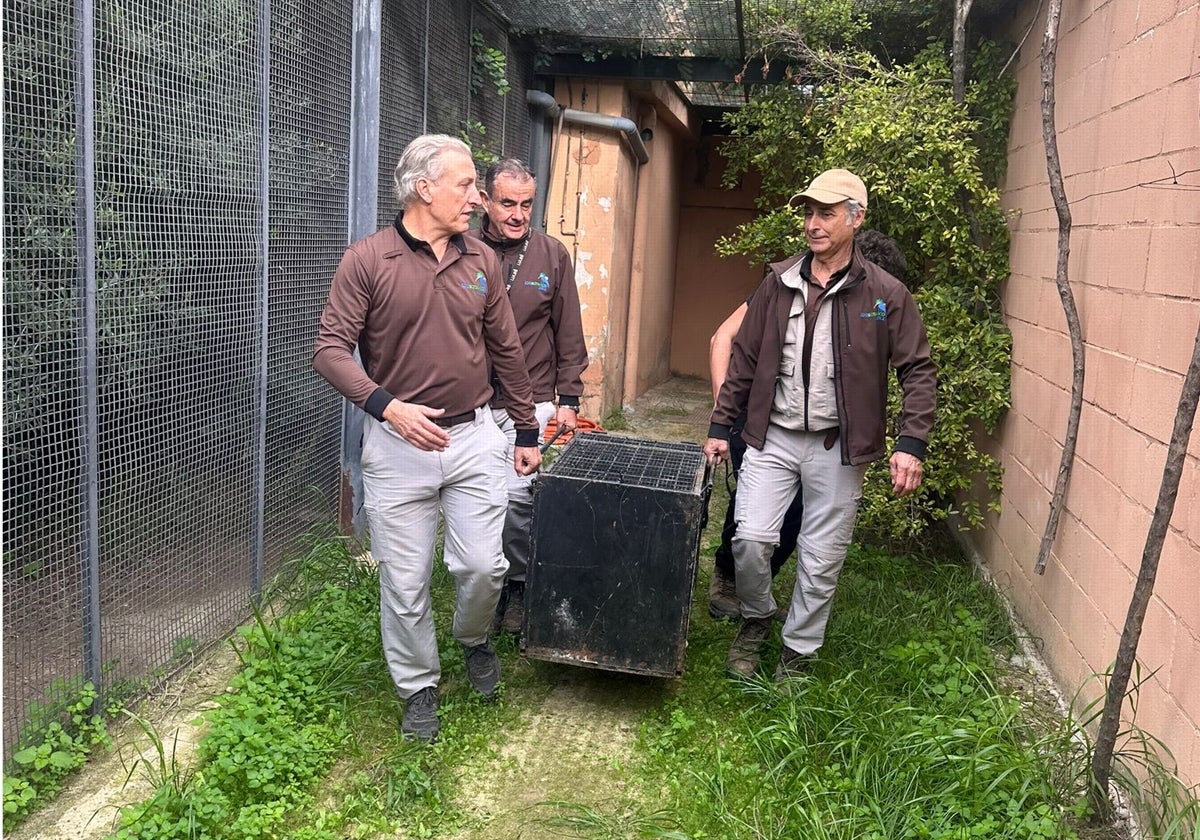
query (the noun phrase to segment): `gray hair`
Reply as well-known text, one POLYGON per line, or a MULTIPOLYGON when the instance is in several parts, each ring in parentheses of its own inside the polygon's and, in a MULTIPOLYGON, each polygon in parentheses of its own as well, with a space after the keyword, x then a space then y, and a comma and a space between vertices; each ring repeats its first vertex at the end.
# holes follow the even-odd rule
POLYGON ((863 206, 857 201, 853 199, 847 199, 845 202, 846 206, 847 220, 847 225, 852 226, 854 218, 861 212, 864 210, 863 206))
POLYGON ((502 175, 506 175, 520 182, 535 179, 534 174, 530 168, 520 161, 516 159, 509 158, 496 161, 489 166, 485 174, 485 190, 490 196, 493 191, 496 178, 502 175))
POLYGON ((416 184, 419 179, 435 181, 442 176, 445 166, 441 157, 443 153, 452 150, 457 150, 471 157, 470 148, 460 139, 444 134, 430 134, 420 136, 410 142, 403 152, 395 169, 394 178, 397 198, 401 207, 405 207, 417 199, 416 184))

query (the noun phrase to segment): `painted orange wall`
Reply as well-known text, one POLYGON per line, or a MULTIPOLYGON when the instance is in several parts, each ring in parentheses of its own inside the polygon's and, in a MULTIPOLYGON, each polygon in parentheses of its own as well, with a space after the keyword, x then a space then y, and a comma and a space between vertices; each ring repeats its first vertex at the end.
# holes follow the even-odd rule
MULTIPOLYGON (((635 224, 637 163, 618 131, 565 124, 555 138, 546 213, 547 233, 561 240, 573 257, 582 310, 583 326, 589 352, 589 366, 584 375, 583 416, 599 419, 623 402, 630 286, 635 224)), ((556 82, 555 99, 562 107, 634 119, 636 106, 621 83, 565 79, 556 82)))
POLYGON ((666 86, 657 86, 658 96, 644 103, 638 124, 651 129, 653 136, 648 145, 650 160, 639 171, 637 226, 633 254, 629 319, 629 333, 623 394, 623 402, 626 406, 647 390, 669 378, 672 337, 672 310, 675 282, 675 259, 679 222, 680 149, 693 143, 686 122, 681 125, 675 116, 681 113, 686 121, 686 108, 680 99, 674 112, 669 106, 679 96, 666 86), (654 108, 654 101, 662 102, 659 108, 654 108))
MULTIPOLYGON (((1116 1, 1064 4, 1057 58, 1057 141, 1073 219, 1069 271, 1086 342, 1086 386, 1076 459, 1059 532, 1044 577, 1032 572, 1059 464, 1070 395, 1072 364, 1065 319, 1055 284, 1057 221, 1049 191, 1041 129, 1038 33, 1044 31, 1044 10, 1033 0, 1022 3, 1011 29, 1015 41, 1033 24, 1033 35, 1014 66, 1018 89, 1004 202, 1012 212, 1011 276, 1004 290, 1005 317, 1013 335, 1012 408, 989 446, 1004 465, 1003 511, 969 539, 1036 638, 1068 698, 1083 686, 1082 702, 1095 698, 1101 687, 1091 676, 1106 671, 1115 657, 1157 496, 1182 382, 1200 322, 1200 22, 1200 6, 1192 0, 1116 1)), ((1166 742, 1190 784, 1200 780, 1200 442, 1194 434, 1139 649, 1143 677, 1136 724, 1166 742)))
POLYGON ((742 257, 719 257, 714 249, 718 239, 734 234, 738 225, 754 218, 754 201, 759 189, 758 178, 746 178, 733 190, 721 188, 726 163, 720 153, 721 138, 708 136, 686 152, 683 162, 679 241, 675 257, 674 318, 670 362, 671 372, 682 375, 709 378, 708 354, 710 337, 723 320, 741 304, 762 279, 765 268, 742 257))
POLYGON ((740 258, 719 258, 713 249, 718 238, 734 234, 738 224, 753 218, 759 179, 749 178, 734 191, 720 186, 724 168, 719 138, 698 138, 686 105, 674 87, 666 83, 563 78, 556 81, 554 98, 563 107, 626 118, 650 132, 648 163, 640 166, 620 132, 565 123, 555 140, 546 211, 547 233, 563 241, 574 260, 590 363, 584 377, 583 415, 600 420, 674 374, 708 378, 708 340, 714 330, 760 281, 763 269, 740 258))

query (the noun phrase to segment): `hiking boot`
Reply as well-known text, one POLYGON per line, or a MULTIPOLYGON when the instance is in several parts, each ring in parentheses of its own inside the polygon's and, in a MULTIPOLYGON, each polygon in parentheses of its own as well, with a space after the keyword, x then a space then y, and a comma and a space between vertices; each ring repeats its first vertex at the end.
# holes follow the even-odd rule
POLYGON ((709 589, 709 615, 715 620, 737 620, 740 615, 740 603, 737 597, 735 580, 718 567, 714 566, 709 589))
POLYGON ((440 728, 440 721, 437 714, 439 703, 438 691, 435 685, 420 690, 407 699, 401 729, 402 737, 424 743, 434 743, 440 728))
POLYGON ((496 689, 500 679, 500 662, 490 642, 472 647, 464 647, 467 675, 470 683, 475 690, 486 699, 491 700, 495 695, 496 689))
POLYGON ((736 636, 729 651, 727 662, 727 668, 732 675, 746 678, 753 677, 760 663, 762 647, 772 627, 772 617, 763 618, 743 618, 736 636))
POLYGON ((502 626, 505 631, 519 636, 522 631, 525 611, 524 606, 524 595, 525 585, 524 581, 513 581, 509 583, 505 608, 503 613, 502 626))
POLYGON ((501 590, 496 609, 491 625, 491 637, 497 637, 503 628, 503 617, 508 603, 509 595, 508 585, 504 585, 501 590))
POLYGON ((789 679, 797 677, 807 672, 816 658, 815 654, 802 654, 791 649, 783 644, 780 658, 776 668, 774 678, 776 682, 783 682, 789 679))

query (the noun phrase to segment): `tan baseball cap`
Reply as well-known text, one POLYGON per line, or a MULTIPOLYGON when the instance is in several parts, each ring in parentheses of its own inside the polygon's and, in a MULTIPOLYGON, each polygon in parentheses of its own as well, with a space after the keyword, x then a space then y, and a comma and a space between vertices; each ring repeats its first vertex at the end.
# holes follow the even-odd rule
POLYGON ((864 210, 867 206, 867 189, 863 181, 856 175, 845 169, 830 169, 816 176, 806 190, 797 193, 790 198, 789 204, 793 206, 806 198, 821 204, 834 204, 847 200, 853 200, 859 203, 864 210))

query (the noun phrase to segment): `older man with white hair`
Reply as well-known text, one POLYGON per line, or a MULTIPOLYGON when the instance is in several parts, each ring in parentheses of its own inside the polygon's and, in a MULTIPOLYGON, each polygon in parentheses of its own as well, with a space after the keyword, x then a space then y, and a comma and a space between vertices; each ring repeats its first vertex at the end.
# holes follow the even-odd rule
POLYGON ((895 370, 903 391, 903 407, 890 461, 893 491, 902 496, 916 491, 922 482, 924 457, 934 419, 936 376, 923 323, 911 294, 900 281, 863 257, 854 241, 867 209, 867 189, 861 178, 844 169, 832 169, 818 175, 792 202, 802 202, 809 251, 774 264, 753 297, 733 344, 729 367, 712 415, 705 453, 712 464, 728 459, 730 430, 742 410, 747 414, 742 436, 748 445, 738 479, 733 550, 741 622, 726 664, 733 675, 747 677, 756 672, 777 608, 771 592, 771 559, 786 511, 799 487, 803 497, 797 578, 782 635, 782 654, 774 675, 780 681, 804 670, 822 646, 836 584, 850 543, 867 464, 887 455, 885 426, 889 368, 895 370))
POLYGON ((528 476, 539 467, 538 426, 520 341, 496 255, 480 241, 463 236, 481 203, 472 153, 460 140, 444 135, 424 135, 410 142, 396 166, 395 182, 402 211, 393 224, 349 246, 334 276, 315 346, 313 368, 373 419, 365 424, 361 459, 365 508, 381 581, 381 631, 385 657, 398 694, 406 701, 402 734, 427 743, 438 736, 440 663, 430 602, 430 585, 439 511, 444 522, 444 562, 457 583, 453 633, 463 648, 469 682, 485 698, 493 697, 500 678, 500 664, 487 636, 508 565, 501 548, 507 497, 506 470, 528 476), (507 442, 490 411, 489 359, 505 392, 516 439, 511 462, 507 442), (363 362, 360 367, 352 355, 357 344, 363 362))

